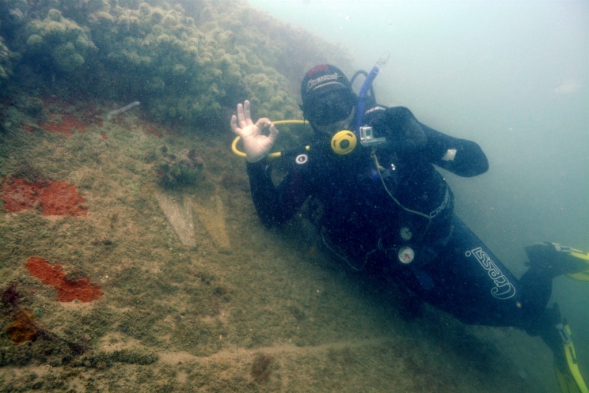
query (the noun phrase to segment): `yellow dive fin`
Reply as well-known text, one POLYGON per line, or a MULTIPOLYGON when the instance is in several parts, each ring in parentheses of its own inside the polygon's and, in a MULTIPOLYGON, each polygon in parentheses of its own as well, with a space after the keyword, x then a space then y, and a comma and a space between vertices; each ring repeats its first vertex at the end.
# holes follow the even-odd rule
POLYGON ((561 335, 563 342, 563 349, 565 353, 567 363, 566 366, 562 365, 559 366, 555 360, 554 366, 556 374, 562 393, 589 393, 589 391, 582 377, 578 367, 576 353, 573 345, 570 327, 566 324, 559 324, 557 327, 561 335))
POLYGON ((583 262, 587 265, 587 269, 577 273, 572 274, 568 274, 568 276, 574 279, 582 281, 589 281, 589 254, 577 249, 571 248, 570 253, 571 256, 577 258, 582 262, 583 262))

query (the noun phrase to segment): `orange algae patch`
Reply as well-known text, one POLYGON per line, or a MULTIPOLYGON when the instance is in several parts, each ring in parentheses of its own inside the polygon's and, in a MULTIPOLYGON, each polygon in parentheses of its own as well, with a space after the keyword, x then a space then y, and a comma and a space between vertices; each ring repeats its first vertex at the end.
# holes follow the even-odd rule
POLYGON ((24 123, 21 127, 23 131, 27 132, 32 133, 35 131, 34 128, 29 125, 25 124, 24 123))
POLYGON ((99 110, 95 108, 90 101, 80 106, 70 104, 57 97, 43 97, 44 108, 48 111, 49 119, 39 124, 40 128, 48 132, 64 134, 68 137, 74 128, 82 134, 86 129, 94 124, 101 128, 103 124, 102 116, 99 110), (75 112, 78 116, 68 113, 71 108, 75 108, 75 112))
POLYGON ((160 138, 164 135, 163 134, 160 128, 157 128, 152 124, 146 121, 140 121, 138 122, 141 128, 143 129, 144 133, 152 135, 157 137, 160 138))
POLYGON ((66 275, 60 264, 51 265, 42 258, 32 257, 27 259, 27 262, 25 266, 31 275, 41 280, 43 284, 53 286, 57 291, 58 297, 58 301, 63 302, 71 302, 76 299, 82 302, 90 302, 96 300, 101 299, 103 295, 100 286, 91 285, 89 278, 85 277, 75 280, 66 279, 66 275))
POLYGON ((159 138, 165 135, 174 136, 179 136, 179 133, 171 129, 160 124, 155 124, 144 120, 140 120, 136 122, 141 130, 142 129, 144 133, 155 136, 159 138))
POLYGON ((83 206, 84 200, 82 196, 76 192, 76 187, 65 182, 42 182, 30 183, 24 179, 15 178, 4 189, 2 193, 5 209, 10 212, 17 212, 29 209, 40 209, 43 215, 61 215, 78 216, 87 215, 87 209, 83 206))
POLYGON ((48 120, 41 123, 38 125, 44 130, 53 133, 57 133, 64 134, 67 136, 69 136, 73 128, 82 133, 90 124, 86 124, 75 116, 70 114, 63 114, 60 122, 56 122, 48 120))

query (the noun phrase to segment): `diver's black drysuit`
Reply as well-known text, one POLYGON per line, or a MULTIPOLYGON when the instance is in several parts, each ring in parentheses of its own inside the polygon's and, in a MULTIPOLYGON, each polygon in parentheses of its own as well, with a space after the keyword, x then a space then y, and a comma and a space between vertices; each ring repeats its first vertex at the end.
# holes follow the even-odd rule
POLYGON ((539 333, 539 325, 551 292, 551 278, 538 281, 538 274, 531 274, 532 279, 517 280, 472 231, 453 213, 453 194, 445 180, 433 165, 438 166, 458 175, 468 177, 479 175, 488 170, 488 161, 480 147, 473 142, 448 136, 418 122, 406 107, 386 108, 377 106, 366 111, 364 123, 372 126, 375 135, 386 136, 387 142, 374 148, 358 146, 349 155, 339 156, 332 151, 329 144, 317 133, 317 144, 293 157, 292 167, 278 187, 274 187, 266 161, 247 164, 253 201, 261 221, 268 226, 278 225, 290 219, 309 197, 314 220, 328 246, 358 266, 375 264, 402 283, 420 299, 449 313, 464 323, 497 326, 513 326, 523 328, 534 335, 539 333), (406 247, 414 251, 414 260, 406 264, 411 258, 406 247))

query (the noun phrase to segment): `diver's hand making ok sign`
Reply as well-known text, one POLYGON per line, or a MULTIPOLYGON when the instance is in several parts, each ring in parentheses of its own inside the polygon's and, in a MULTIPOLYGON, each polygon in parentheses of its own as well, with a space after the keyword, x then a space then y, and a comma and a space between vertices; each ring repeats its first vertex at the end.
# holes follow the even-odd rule
POLYGON ((253 163, 260 161, 268 154, 271 149, 278 134, 278 130, 274 126, 268 118, 261 118, 254 124, 251 119, 250 108, 250 104, 247 99, 243 104, 237 104, 237 116, 233 115, 231 119, 231 127, 234 132, 242 138, 247 161, 253 163), (261 133, 261 129, 264 125, 268 125, 270 133, 267 136, 261 133))

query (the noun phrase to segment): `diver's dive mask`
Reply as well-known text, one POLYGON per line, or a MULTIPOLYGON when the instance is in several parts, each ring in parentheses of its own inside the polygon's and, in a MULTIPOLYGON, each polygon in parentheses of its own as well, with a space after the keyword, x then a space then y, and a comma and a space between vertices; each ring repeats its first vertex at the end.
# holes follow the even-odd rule
POLYGON ((346 119, 351 115, 357 98, 353 92, 343 89, 337 89, 321 94, 314 97, 304 104, 303 110, 307 119, 312 123, 320 127, 336 123, 346 119))
POLYGON ((356 96, 351 90, 343 89, 335 89, 316 96, 306 102, 303 109, 306 117, 313 126, 316 131, 325 138, 329 137, 332 150, 339 155, 345 155, 351 152, 356 146, 357 139, 352 131, 349 131, 352 125, 354 116, 354 108, 356 101, 356 96))

